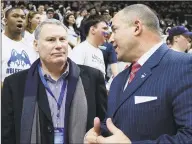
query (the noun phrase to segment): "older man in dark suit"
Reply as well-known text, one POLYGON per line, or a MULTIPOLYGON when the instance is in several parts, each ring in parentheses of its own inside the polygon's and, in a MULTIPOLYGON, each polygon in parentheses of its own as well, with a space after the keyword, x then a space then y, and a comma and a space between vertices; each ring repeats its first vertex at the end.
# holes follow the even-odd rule
POLYGON ((23 144, 36 143, 47 144, 60 143, 64 144, 73 143, 82 143, 86 130, 93 126, 92 122, 95 116, 97 116, 103 119, 105 115, 106 107, 106 100, 107 98, 103 74, 98 70, 84 66, 78 66, 67 57, 68 52, 67 49, 68 44, 66 27, 60 22, 57 20, 51 19, 41 23, 36 29, 35 34, 34 48, 39 53, 40 59, 34 62, 30 69, 22 71, 5 78, 2 94, 2 144, 23 144))

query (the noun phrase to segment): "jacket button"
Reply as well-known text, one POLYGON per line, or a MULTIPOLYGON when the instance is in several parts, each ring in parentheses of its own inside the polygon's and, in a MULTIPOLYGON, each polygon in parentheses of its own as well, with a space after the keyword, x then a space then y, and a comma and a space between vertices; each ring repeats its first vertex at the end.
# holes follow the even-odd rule
POLYGON ((47 128, 49 133, 50 132, 51 133, 52 132, 52 128, 49 126, 47 128))

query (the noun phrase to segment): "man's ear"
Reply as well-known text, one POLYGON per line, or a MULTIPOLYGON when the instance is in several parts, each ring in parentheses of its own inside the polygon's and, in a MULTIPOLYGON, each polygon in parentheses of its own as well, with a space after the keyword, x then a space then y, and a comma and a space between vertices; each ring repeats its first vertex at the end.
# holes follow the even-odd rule
POLYGON ((33 46, 36 52, 40 51, 38 49, 38 40, 35 39, 33 43, 33 46))
POLYGON ((94 35, 95 35, 96 31, 95 26, 91 26, 90 29, 90 33, 94 35))
POLYGON ((179 37, 180 36, 174 36, 173 39, 174 42, 177 42, 179 37))
POLYGON ((134 25, 135 26, 134 31, 135 35, 140 35, 142 31, 143 30, 141 21, 139 20, 135 20, 134 25))

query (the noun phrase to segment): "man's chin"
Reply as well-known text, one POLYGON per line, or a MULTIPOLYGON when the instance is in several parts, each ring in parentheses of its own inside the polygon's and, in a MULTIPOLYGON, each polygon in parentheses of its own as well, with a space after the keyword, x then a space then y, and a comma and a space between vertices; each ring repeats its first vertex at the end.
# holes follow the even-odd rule
POLYGON ((59 58, 56 59, 52 62, 55 64, 61 64, 61 65, 66 63, 67 61, 67 59, 59 58))

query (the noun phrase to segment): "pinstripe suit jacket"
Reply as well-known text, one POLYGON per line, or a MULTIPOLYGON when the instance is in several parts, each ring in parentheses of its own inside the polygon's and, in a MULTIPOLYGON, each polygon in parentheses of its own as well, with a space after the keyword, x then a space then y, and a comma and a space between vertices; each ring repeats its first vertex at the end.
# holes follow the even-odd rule
MULTIPOLYGON (((123 89, 129 75, 130 69, 126 69, 117 76, 112 83, 109 94, 108 103, 108 108, 107 117, 111 117, 115 125, 127 135, 133 143, 145 144, 152 143, 161 143, 163 144, 168 143, 172 144, 185 143, 192 143, 192 56, 188 55, 188 54, 176 52, 168 48, 167 45, 163 44, 146 62, 140 69, 137 73, 134 79, 127 87, 123 93, 123 89), (152 101, 136 104, 135 103, 135 96, 154 96, 158 98, 152 101)), ((106 129, 105 125, 106 124, 102 125, 103 135, 106 135, 106 129)))

